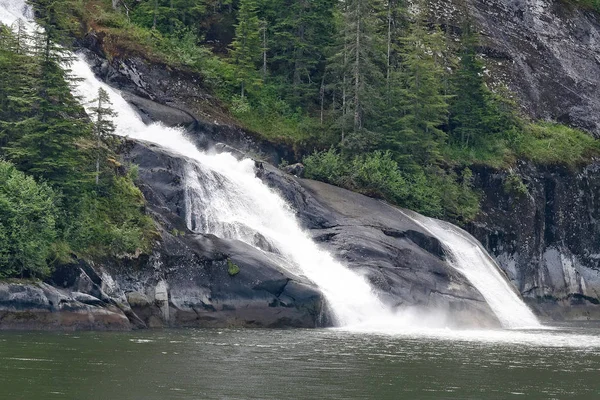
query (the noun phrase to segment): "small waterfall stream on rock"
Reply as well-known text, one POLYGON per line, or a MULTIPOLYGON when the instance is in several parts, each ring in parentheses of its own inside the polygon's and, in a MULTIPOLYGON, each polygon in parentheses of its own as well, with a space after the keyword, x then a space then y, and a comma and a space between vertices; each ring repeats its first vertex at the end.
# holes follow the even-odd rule
POLYGON ((443 244, 449 254, 450 262, 453 267, 460 272, 477 288, 505 328, 537 328, 541 327, 536 317, 524 303, 509 283, 495 262, 478 241, 465 231, 449 223, 422 216, 416 213, 408 212, 402 212, 438 238, 443 244))
MULTIPOLYGON (((146 125, 118 92, 97 79, 82 56, 78 56, 70 67, 72 74, 81 79, 75 90, 85 104, 90 104, 102 87, 107 91, 118 115, 115 120, 118 135, 153 143, 189 159, 187 170, 186 216, 188 227, 196 232, 211 233, 222 237, 239 240, 263 250, 274 250, 285 268, 314 282, 324 294, 338 326, 368 326, 370 321, 397 323, 397 315, 382 303, 364 278, 346 267, 318 247, 299 225, 292 210, 285 201, 255 176, 253 160, 247 159, 239 161, 230 154, 211 154, 198 150, 181 129, 166 127, 158 123, 146 125)), ((424 219, 419 222, 436 235, 452 250, 456 268, 461 271, 484 296, 505 327, 537 326, 535 318, 510 287, 489 257, 473 239, 432 220, 424 219), (487 285, 493 285, 493 290, 487 290, 487 285)), ((31 20, 32 13, 22 0, 0 0, 0 20, 9 25, 19 18, 31 20)))

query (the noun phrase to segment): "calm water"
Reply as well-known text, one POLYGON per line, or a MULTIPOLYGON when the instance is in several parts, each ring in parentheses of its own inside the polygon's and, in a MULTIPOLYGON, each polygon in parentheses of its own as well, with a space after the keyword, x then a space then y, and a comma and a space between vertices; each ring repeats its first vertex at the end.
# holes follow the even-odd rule
POLYGON ((458 399, 600 399, 600 330, 596 327, 564 327, 546 331, 457 332, 444 330, 406 333, 401 335, 354 333, 335 330, 173 330, 124 333, 0 333, 0 399, 141 399, 458 399))

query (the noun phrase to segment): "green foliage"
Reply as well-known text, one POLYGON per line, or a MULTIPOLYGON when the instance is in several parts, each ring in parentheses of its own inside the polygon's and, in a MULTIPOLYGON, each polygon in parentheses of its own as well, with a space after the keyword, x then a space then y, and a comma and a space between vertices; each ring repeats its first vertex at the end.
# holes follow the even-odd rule
POLYGON ((503 188, 505 192, 509 194, 513 194, 519 197, 526 196, 529 192, 528 188, 519 175, 512 173, 508 174, 503 183, 503 188))
POLYGON ((589 135, 579 130, 555 123, 541 122, 537 123, 532 123, 524 124, 519 135, 514 141, 514 148, 518 155, 540 164, 545 164, 566 165, 572 167, 588 162, 592 156, 596 156, 600 154, 600 142, 589 135))
MULTIPOLYGON (((560 164, 575 167, 600 153, 597 142, 585 133, 556 124, 525 121, 502 88, 489 89, 476 33, 467 23, 458 42, 430 21, 425 4, 376 0, 282 0, 123 0, 119 11, 113 11, 109 0, 37 0, 45 22, 57 27, 51 34, 72 30, 73 18, 79 19, 84 27, 102 31, 104 48, 109 57, 134 54, 197 72, 243 127, 270 141, 292 146, 297 155, 311 154, 305 159, 309 176, 375 196, 429 215, 460 221, 472 220, 478 211, 479 195, 473 191, 469 165, 479 164, 508 169, 521 157, 539 164, 560 164)), ((22 84, 0 87, 0 109, 26 113, 38 101, 29 95, 37 66, 22 61, 16 69, 0 55, 0 75, 22 84)), ((35 120, 23 119, 0 124, 0 143, 15 142, 23 128, 36 130, 35 120)), ((12 57, 24 59, 22 39, 6 38, 12 57)), ((20 164, 26 162, 31 143, 24 143, 11 157, 20 164)), ((45 175, 30 170, 36 176, 55 181, 64 168, 50 174, 42 164, 45 175)), ((577 3, 591 9, 598 0, 582 0, 577 3)), ((59 156, 66 162, 75 158, 59 156)))
POLYGON ((564 0, 569 3, 573 3, 579 7, 586 9, 595 11, 600 13, 600 0, 564 0))
POLYGON ((83 108, 71 94, 69 74, 58 65, 69 61, 62 55, 63 50, 48 42, 52 27, 32 45, 19 39, 19 26, 12 30, 0 25, 0 89, 0 155, 12 163, 3 162, 0 183, 0 239, 0 275, 28 275, 41 276, 49 272, 53 263, 68 262, 72 254, 98 256, 132 254, 149 251, 154 222, 144 214, 144 198, 134 182, 136 171, 133 167, 130 173, 124 176, 112 150, 115 140, 111 135, 114 129, 108 94, 101 90, 92 114, 93 123, 86 118, 83 108))
POLYGON ((238 265, 234 263, 231 259, 228 258, 227 261, 228 270, 228 274, 232 277, 240 273, 240 269, 238 265))
POLYGON ((457 221, 468 221, 474 218, 479 210, 479 196, 472 189, 472 173, 467 167, 459 173, 445 171, 438 168, 431 168, 427 170, 418 169, 409 171, 401 171, 391 152, 376 151, 368 154, 345 158, 333 149, 322 152, 316 152, 304 158, 305 172, 306 177, 323 181, 371 196, 384 199, 398 205, 415 210, 431 217, 444 217, 457 221))
POLYGON ((153 230, 153 223, 150 217, 143 214, 144 201, 143 196, 139 190, 128 177, 114 176, 99 191, 86 193, 79 203, 76 216, 73 220, 69 230, 68 240, 74 250, 80 253, 93 256, 110 255, 117 256, 149 251, 151 235, 153 230))
POLYGON ((303 163, 305 166, 305 174, 306 178, 313 179, 341 186, 347 186, 346 181, 349 167, 347 163, 335 149, 332 148, 327 151, 321 152, 315 152, 303 159, 303 163))
POLYGON ((447 98, 443 93, 442 79, 443 75, 443 70, 438 59, 443 44, 440 31, 429 32, 419 23, 414 23, 410 34, 404 40, 403 61, 394 75, 398 75, 399 83, 397 90, 400 107, 399 112, 400 116, 396 124, 398 130, 392 130, 400 133, 400 139, 393 137, 389 139, 392 143, 398 146, 398 142, 408 142, 415 161, 423 166, 440 160, 440 147, 445 143, 446 133, 440 128, 447 120, 448 107, 447 98))
POLYGON ((260 45, 260 22, 258 16, 258 5, 256 0, 240 0, 238 15, 238 22, 236 26, 236 35, 232 45, 232 54, 236 71, 236 83, 241 87, 241 98, 244 98, 247 87, 253 88, 259 85, 259 78, 256 69, 256 65, 260 57, 261 52, 260 45))
POLYGON ((22 276, 44 277, 49 271, 48 262, 53 252, 53 244, 57 237, 55 222, 57 216, 56 195, 48 185, 43 183, 39 184, 32 178, 17 170, 11 163, 0 160, 0 277, 22 276))

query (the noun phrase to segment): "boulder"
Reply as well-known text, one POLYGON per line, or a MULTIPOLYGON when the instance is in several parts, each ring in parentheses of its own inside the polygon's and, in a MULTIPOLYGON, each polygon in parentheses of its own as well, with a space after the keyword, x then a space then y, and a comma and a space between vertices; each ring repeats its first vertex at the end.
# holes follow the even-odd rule
POLYGON ((9 282, 0 282, 0 330, 131 330, 131 324, 125 314, 116 307, 110 307, 93 297, 82 293, 70 293, 41 282, 9 282))

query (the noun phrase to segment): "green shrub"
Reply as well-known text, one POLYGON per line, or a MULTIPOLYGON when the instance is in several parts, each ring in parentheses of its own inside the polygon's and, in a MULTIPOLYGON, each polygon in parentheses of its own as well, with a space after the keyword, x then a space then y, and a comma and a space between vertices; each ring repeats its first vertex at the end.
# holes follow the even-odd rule
POLYGON ((375 151, 362 156, 357 156, 352 160, 349 172, 349 186, 365 194, 375 197, 381 197, 389 201, 397 203, 402 203, 407 196, 407 185, 406 181, 400 172, 397 163, 393 160, 390 152, 375 151))
POLYGON ((470 221, 479 213, 479 195, 472 189, 472 172, 467 167, 458 173, 431 167, 427 170, 415 167, 408 171, 401 171, 390 152, 377 151, 347 159, 333 149, 322 152, 316 152, 304 158, 305 172, 306 177, 323 181, 373 197, 385 199, 391 203, 420 212, 431 217, 446 217, 451 220, 470 221))
POLYGON ((151 246, 151 237, 154 227, 152 219, 143 213, 144 200, 140 191, 129 177, 114 177, 105 186, 100 194, 93 192, 83 194, 76 211, 71 218, 72 223, 68 232, 68 241, 74 250, 85 255, 113 255, 132 254, 149 251, 151 246))
POLYGON ((53 251, 53 244, 57 236, 55 225, 57 210, 55 204, 56 196, 52 189, 44 183, 38 183, 32 178, 17 170, 11 163, 0 161, 0 277, 21 276, 26 275, 40 277, 47 275, 50 271, 48 261, 53 251))
POLYGON ((347 162, 343 160, 341 154, 334 149, 332 148, 323 152, 315 152, 303 159, 303 163, 305 166, 305 176, 306 178, 318 180, 340 186, 344 186, 344 182, 347 178, 348 172, 348 166, 347 162))
POLYGON ((519 175, 512 173, 510 173, 505 179, 503 183, 503 188, 506 194, 512 194, 518 196, 518 197, 525 196, 530 192, 527 186, 523 181, 519 175))

